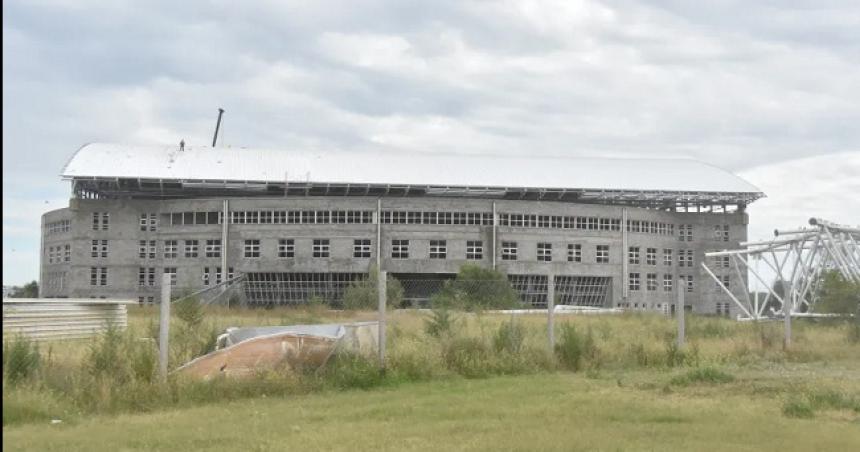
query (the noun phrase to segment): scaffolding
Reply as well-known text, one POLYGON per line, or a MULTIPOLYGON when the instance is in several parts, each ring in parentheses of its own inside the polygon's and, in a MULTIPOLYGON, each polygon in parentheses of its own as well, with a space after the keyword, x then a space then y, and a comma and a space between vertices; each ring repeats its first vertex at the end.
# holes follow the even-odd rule
POLYGON ((744 249, 718 251, 705 253, 706 257, 729 259, 733 270, 741 281, 746 281, 745 273, 751 276, 766 288, 767 292, 763 300, 745 290, 742 300, 728 289, 721 278, 703 261, 701 265, 705 271, 740 310, 738 320, 757 320, 787 315, 792 316, 815 315, 814 309, 816 304, 823 273, 827 271, 837 271, 849 282, 860 284, 860 228, 840 225, 818 218, 810 218, 808 227, 790 230, 774 230, 774 239, 767 241, 739 243, 744 249), (766 267, 775 274, 775 281, 781 282, 781 290, 777 290, 763 278, 761 272, 752 264, 757 261, 765 263, 766 267))

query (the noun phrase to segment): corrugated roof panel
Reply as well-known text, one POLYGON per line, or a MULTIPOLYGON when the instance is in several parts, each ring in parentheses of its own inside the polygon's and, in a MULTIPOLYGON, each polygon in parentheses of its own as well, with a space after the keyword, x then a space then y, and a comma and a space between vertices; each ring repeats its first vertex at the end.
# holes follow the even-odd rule
POLYGON ((122 178, 275 182, 297 182, 410 185, 546 188, 608 190, 630 190, 733 193, 760 193, 759 189, 728 171, 691 159, 618 159, 411 154, 348 152, 316 153, 312 152, 195 146, 186 146, 182 152, 175 146, 136 146, 96 143, 81 147, 65 166, 62 176, 66 178, 122 178))

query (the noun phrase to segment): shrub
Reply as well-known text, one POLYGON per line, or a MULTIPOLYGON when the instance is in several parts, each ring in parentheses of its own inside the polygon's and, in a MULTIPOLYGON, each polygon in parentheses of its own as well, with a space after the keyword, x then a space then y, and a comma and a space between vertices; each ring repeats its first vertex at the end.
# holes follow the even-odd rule
MULTIPOLYGON (((369 272, 369 276, 352 282, 344 291, 343 298, 343 308, 349 310, 373 310, 378 308, 378 286, 379 274, 374 266, 369 272)), ((387 307, 392 308, 401 307, 403 303, 403 297, 404 291, 401 283, 396 279, 389 276, 386 281, 386 303, 387 307)))
POLYGON ((499 271, 488 269, 472 264, 466 264, 461 267, 455 280, 451 281, 446 281, 441 290, 430 299, 433 307, 462 309, 469 311, 480 311, 486 309, 508 309, 520 306, 519 296, 510 284, 506 276, 499 271))
POLYGON ((561 335, 555 346, 555 353, 561 365, 568 370, 577 371, 581 368, 583 353, 584 355, 583 339, 572 324, 565 324, 561 329, 561 335))
POLYGON ((40 368, 41 360, 38 344, 24 336, 20 335, 9 341, 4 341, 3 348, 3 370, 6 381, 13 385, 32 378, 40 368))
POLYGON ((173 303, 172 310, 179 319, 191 328, 195 328, 202 323, 204 316, 203 310, 199 299, 195 296, 190 297, 186 296, 173 303))
POLYGON ((512 354, 518 354, 522 352, 526 333, 526 329, 524 325, 511 319, 510 321, 501 323, 493 339, 494 349, 498 352, 504 352, 512 354))
POLYGON ((426 333, 431 336, 437 338, 447 337, 453 334, 457 325, 458 321, 449 310, 442 308, 432 309, 429 318, 424 318, 424 328, 426 333))
POLYGON ((474 378, 485 377, 491 374, 491 367, 489 364, 489 351, 485 343, 480 338, 466 337, 459 337, 453 339, 444 346, 443 353, 443 359, 446 365, 450 370, 468 378, 474 378))

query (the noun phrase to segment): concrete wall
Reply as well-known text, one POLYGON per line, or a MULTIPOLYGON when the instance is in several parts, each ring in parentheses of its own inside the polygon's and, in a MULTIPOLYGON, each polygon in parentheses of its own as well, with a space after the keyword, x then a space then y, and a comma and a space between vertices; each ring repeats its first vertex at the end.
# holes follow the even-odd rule
MULTIPOLYGON (((572 216, 592 216, 621 219, 624 208, 629 220, 654 221, 675 224, 675 235, 626 232, 628 246, 639 246, 641 263, 626 265, 627 251, 623 246, 625 231, 611 231, 497 226, 495 247, 493 251, 493 226, 393 224, 381 224, 381 267, 393 273, 456 273, 462 264, 469 261, 491 268, 495 251, 497 269, 510 274, 546 274, 612 277, 612 306, 653 309, 673 303, 673 292, 663 291, 663 275, 693 275, 695 290, 686 297, 695 312, 714 314, 717 302, 729 302, 700 267, 705 251, 734 248, 747 238, 747 218, 745 213, 680 213, 627 207, 533 201, 427 198, 382 198, 382 210, 491 212, 495 201, 497 214, 512 213, 572 216), (465 260, 466 240, 483 240, 484 255, 481 261, 465 260), (429 240, 447 240, 447 260, 428 258, 429 240), (409 239, 409 259, 391 259, 391 240, 409 239), (501 242, 517 241, 518 261, 501 260, 501 242), (641 289, 624 297, 627 275, 633 271, 641 274, 641 289), (694 267, 678 268, 678 249, 694 249, 694 267), (538 242, 552 242, 552 262, 537 262, 538 242), (582 263, 567 262, 568 243, 582 244, 582 263), (713 227, 721 223, 730 225, 730 242, 715 241, 713 227), (596 245, 610 245, 610 263, 598 265, 595 260, 596 245), (678 228, 682 224, 693 224, 693 242, 678 241, 678 228), (646 291, 646 274, 657 273, 658 290, 646 291), (645 254, 648 247, 657 248, 657 265, 646 265, 645 254), (673 248, 673 265, 663 265, 662 248, 673 248)), ((164 201, 72 199, 69 208, 43 214, 43 225, 61 219, 71 219, 71 232, 48 235, 43 229, 41 272, 43 296, 58 297, 158 298, 158 286, 138 286, 138 268, 156 268, 156 285, 165 267, 177 267, 178 288, 201 289, 203 268, 209 266, 214 281, 214 269, 221 266, 222 258, 205 258, 205 240, 221 238, 222 225, 169 226, 169 212, 222 211, 223 199, 189 199, 164 201), (46 249, 71 243, 71 263, 47 264, 46 249), (138 240, 157 240, 156 259, 138 257, 138 240), (140 213, 158 213, 158 231, 140 231, 140 213), (90 267, 108 268, 108 286, 90 285, 90 267), (92 212, 110 212, 109 230, 92 230, 92 212), (109 256, 105 258, 91 256, 91 240, 109 240, 109 256), (183 240, 199 239, 198 258, 183 258, 183 240), (178 259, 164 258, 164 240, 178 240, 178 259), (57 274, 65 274, 62 287, 45 284, 49 275, 55 279, 57 274)), ((306 198, 253 198, 229 199, 230 211, 277 209, 300 210, 365 210, 374 212, 374 224, 289 225, 285 224, 228 224, 227 262, 237 272, 366 272, 377 260, 377 198, 345 197, 310 197, 306 198), (329 259, 312 258, 312 239, 330 239, 332 253, 329 259), (353 239, 371 239, 372 258, 353 259, 353 239), (277 258, 277 245, 280 238, 295 239, 295 259, 277 258), (261 258, 243 258, 243 246, 246 239, 260 239, 261 258)), ((732 274, 732 290, 742 295, 747 284, 732 274)))

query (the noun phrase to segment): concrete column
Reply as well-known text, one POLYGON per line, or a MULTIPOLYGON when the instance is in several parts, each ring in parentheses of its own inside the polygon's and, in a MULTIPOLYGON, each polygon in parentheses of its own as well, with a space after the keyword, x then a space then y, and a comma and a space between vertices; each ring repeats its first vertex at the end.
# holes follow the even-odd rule
POLYGON ((378 354, 380 367, 385 368, 386 343, 386 319, 387 297, 387 272, 383 271, 379 271, 378 274, 378 354))
MULTIPOLYGON (((228 275, 228 261, 227 257, 228 243, 229 208, 229 201, 225 199, 223 202, 223 208, 221 244, 221 281, 223 282, 227 281, 228 275)), ((222 294, 226 289, 226 284, 220 288, 222 294)), ((229 308, 229 299, 227 302, 229 308)))
POLYGON ((628 247, 629 249, 627 224, 628 218, 628 210, 625 206, 622 210, 621 230, 622 234, 622 248, 621 253, 622 259, 622 263, 621 267, 622 271, 621 279, 622 287, 622 298, 626 301, 629 295, 629 284, 628 277, 629 279, 628 262, 628 247))
POLYGON ((550 353, 554 352, 555 339, 554 336, 554 329, 555 287, 554 274, 549 274, 547 277, 547 307, 548 317, 547 321, 548 335, 548 342, 550 353))
POLYGON ((498 250, 497 241, 498 227, 497 208, 496 203, 494 200, 492 203, 492 218, 493 222, 492 231, 492 269, 495 270, 497 266, 497 256, 498 250))
POLYGON ((679 349, 683 347, 685 342, 685 302, 686 280, 678 279, 677 297, 676 308, 677 332, 677 346, 679 349))
POLYGON ((382 271, 381 264, 382 238, 381 203, 381 198, 378 198, 377 202, 376 217, 377 234, 376 247, 376 263, 377 271, 380 272, 382 271))
POLYGON ((165 273, 162 275, 160 309, 160 317, 159 321, 160 325, 159 334, 159 370, 162 381, 166 380, 168 371, 169 341, 169 336, 171 295, 170 274, 165 273))

